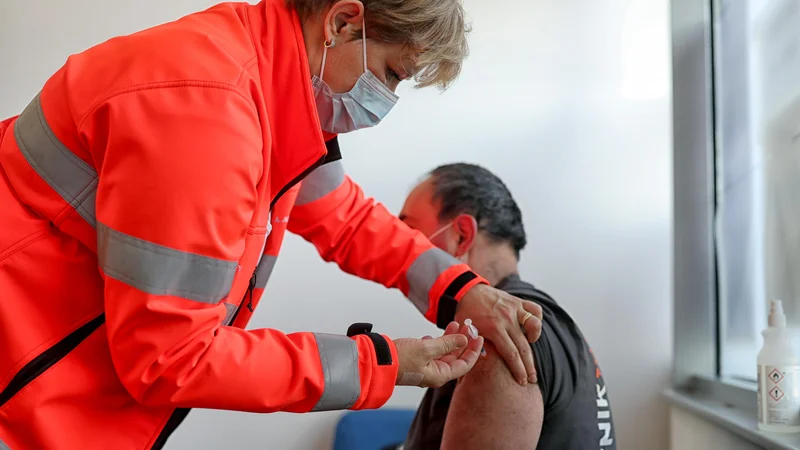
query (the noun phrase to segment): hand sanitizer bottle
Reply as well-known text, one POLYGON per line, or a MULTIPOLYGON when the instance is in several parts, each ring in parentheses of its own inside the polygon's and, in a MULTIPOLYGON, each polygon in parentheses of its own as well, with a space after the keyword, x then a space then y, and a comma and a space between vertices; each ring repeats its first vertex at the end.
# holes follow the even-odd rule
POLYGON ((800 361, 793 347, 790 334, 786 327, 786 320, 780 300, 772 300, 770 304, 770 313, 768 319, 768 328, 763 331, 764 344, 757 357, 758 379, 758 426, 760 430, 771 432, 794 433, 800 432, 800 361))

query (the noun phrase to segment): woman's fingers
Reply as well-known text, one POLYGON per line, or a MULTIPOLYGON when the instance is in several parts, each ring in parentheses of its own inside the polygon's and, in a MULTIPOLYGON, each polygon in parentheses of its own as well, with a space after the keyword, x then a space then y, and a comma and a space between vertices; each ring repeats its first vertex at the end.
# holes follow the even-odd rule
POLYGON ((529 313, 533 315, 528 318, 522 326, 525 331, 529 343, 533 343, 538 340, 541 334, 542 326, 542 309, 540 305, 532 302, 522 302, 523 309, 521 312, 522 319, 529 313))
MULTIPOLYGON (((445 331, 445 335, 454 334, 460 334, 466 336, 471 340, 473 339, 468 332, 466 325, 460 325, 456 322, 451 322, 445 331)), ((441 361, 449 363, 458 359, 462 354, 465 348, 457 349, 451 353, 442 357, 441 361)))
POLYGON ((399 339, 394 341, 398 352, 400 366, 396 383, 400 385, 415 385, 425 387, 439 387, 452 380, 460 378, 471 370, 480 356, 484 342, 483 338, 477 335, 477 331, 472 325, 453 322, 446 327, 444 336, 436 338, 426 336, 421 339, 399 339))
MULTIPOLYGON (((523 385, 527 385, 529 377, 530 376, 523 361, 523 356, 522 352, 527 348, 529 354, 530 352, 530 347, 521 330, 518 325, 515 330, 517 335, 521 338, 515 340, 510 332, 501 337, 502 338, 491 340, 497 350, 499 355, 503 358, 519 384, 523 385)), ((531 367, 533 365, 531 360, 531 367)))
POLYGON ((454 321, 449 323, 445 329, 444 334, 445 335, 449 335, 453 334, 458 333, 459 329, 459 323, 454 321))
POLYGON ((446 362, 442 360, 434 361, 437 370, 438 376, 434 377, 440 386, 448 382, 459 378, 467 374, 474 366, 480 356, 480 352, 484 342, 482 336, 475 339, 471 340, 467 347, 458 358, 446 362))

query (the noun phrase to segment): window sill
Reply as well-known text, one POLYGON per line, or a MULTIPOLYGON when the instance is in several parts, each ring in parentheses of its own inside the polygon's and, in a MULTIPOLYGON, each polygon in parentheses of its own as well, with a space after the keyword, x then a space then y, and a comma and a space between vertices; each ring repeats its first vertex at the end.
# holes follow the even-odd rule
POLYGON ((753 384, 722 381, 714 379, 695 378, 685 387, 678 387, 667 390, 664 395, 671 404, 723 428, 747 441, 768 450, 800 450, 800 434, 782 434, 762 432, 757 429, 756 409, 757 401, 753 384))

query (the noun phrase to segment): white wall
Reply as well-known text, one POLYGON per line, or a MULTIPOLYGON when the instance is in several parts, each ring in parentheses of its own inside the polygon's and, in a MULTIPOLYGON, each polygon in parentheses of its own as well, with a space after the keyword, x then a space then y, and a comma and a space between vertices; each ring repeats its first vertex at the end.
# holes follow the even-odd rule
POLYGON ((681 409, 677 408, 670 408, 670 419, 671 425, 670 430, 671 450, 756 450, 760 448, 730 432, 681 409))
MULTIPOLYGON (((398 212, 406 192, 420 175, 440 163, 464 159, 486 165, 506 181, 522 208, 530 243, 521 260, 523 276, 555 296, 575 316, 594 348, 604 370, 614 410, 619 449, 667 449, 667 409, 658 394, 668 383, 671 359, 671 186, 668 15, 667 0, 543 1, 508 0, 500 3, 483 0, 466 0, 466 7, 473 21, 472 53, 460 82, 446 94, 401 89, 401 101, 382 126, 342 138, 345 166, 366 191, 398 212)), ((113 35, 133 31, 209 5, 209 0, 138 1, 108 0, 2 0, 0 10, 0 117, 18 113, 67 55, 113 35)), ((309 245, 291 236, 287 241, 263 303, 251 325, 275 327, 288 332, 304 330, 342 332, 354 321, 372 321, 380 331, 402 338, 435 332, 399 294, 340 273, 336 267, 322 263, 309 245)), ((337 414, 259 416, 226 412, 195 411, 171 440, 170 449, 220 448, 229 443, 240 449, 328 449, 337 414)), ((389 405, 414 406, 423 392, 418 389, 400 388, 389 405)))

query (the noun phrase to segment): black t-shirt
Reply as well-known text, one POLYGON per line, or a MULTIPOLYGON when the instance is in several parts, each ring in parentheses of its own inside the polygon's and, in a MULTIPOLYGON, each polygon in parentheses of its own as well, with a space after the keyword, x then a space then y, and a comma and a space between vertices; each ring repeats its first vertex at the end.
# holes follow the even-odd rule
MULTIPOLYGON (((541 338, 532 345, 539 386, 541 390, 544 404, 544 416, 537 450, 574 450, 591 449, 616 450, 615 436, 606 387, 600 370, 589 346, 575 322, 552 298, 522 280, 515 274, 500 282, 497 288, 523 299, 533 301, 540 305, 543 311, 543 324, 541 338)), ((403 450, 439 450, 446 418, 456 383, 452 382, 440 388, 427 390, 414 420, 403 450)))

